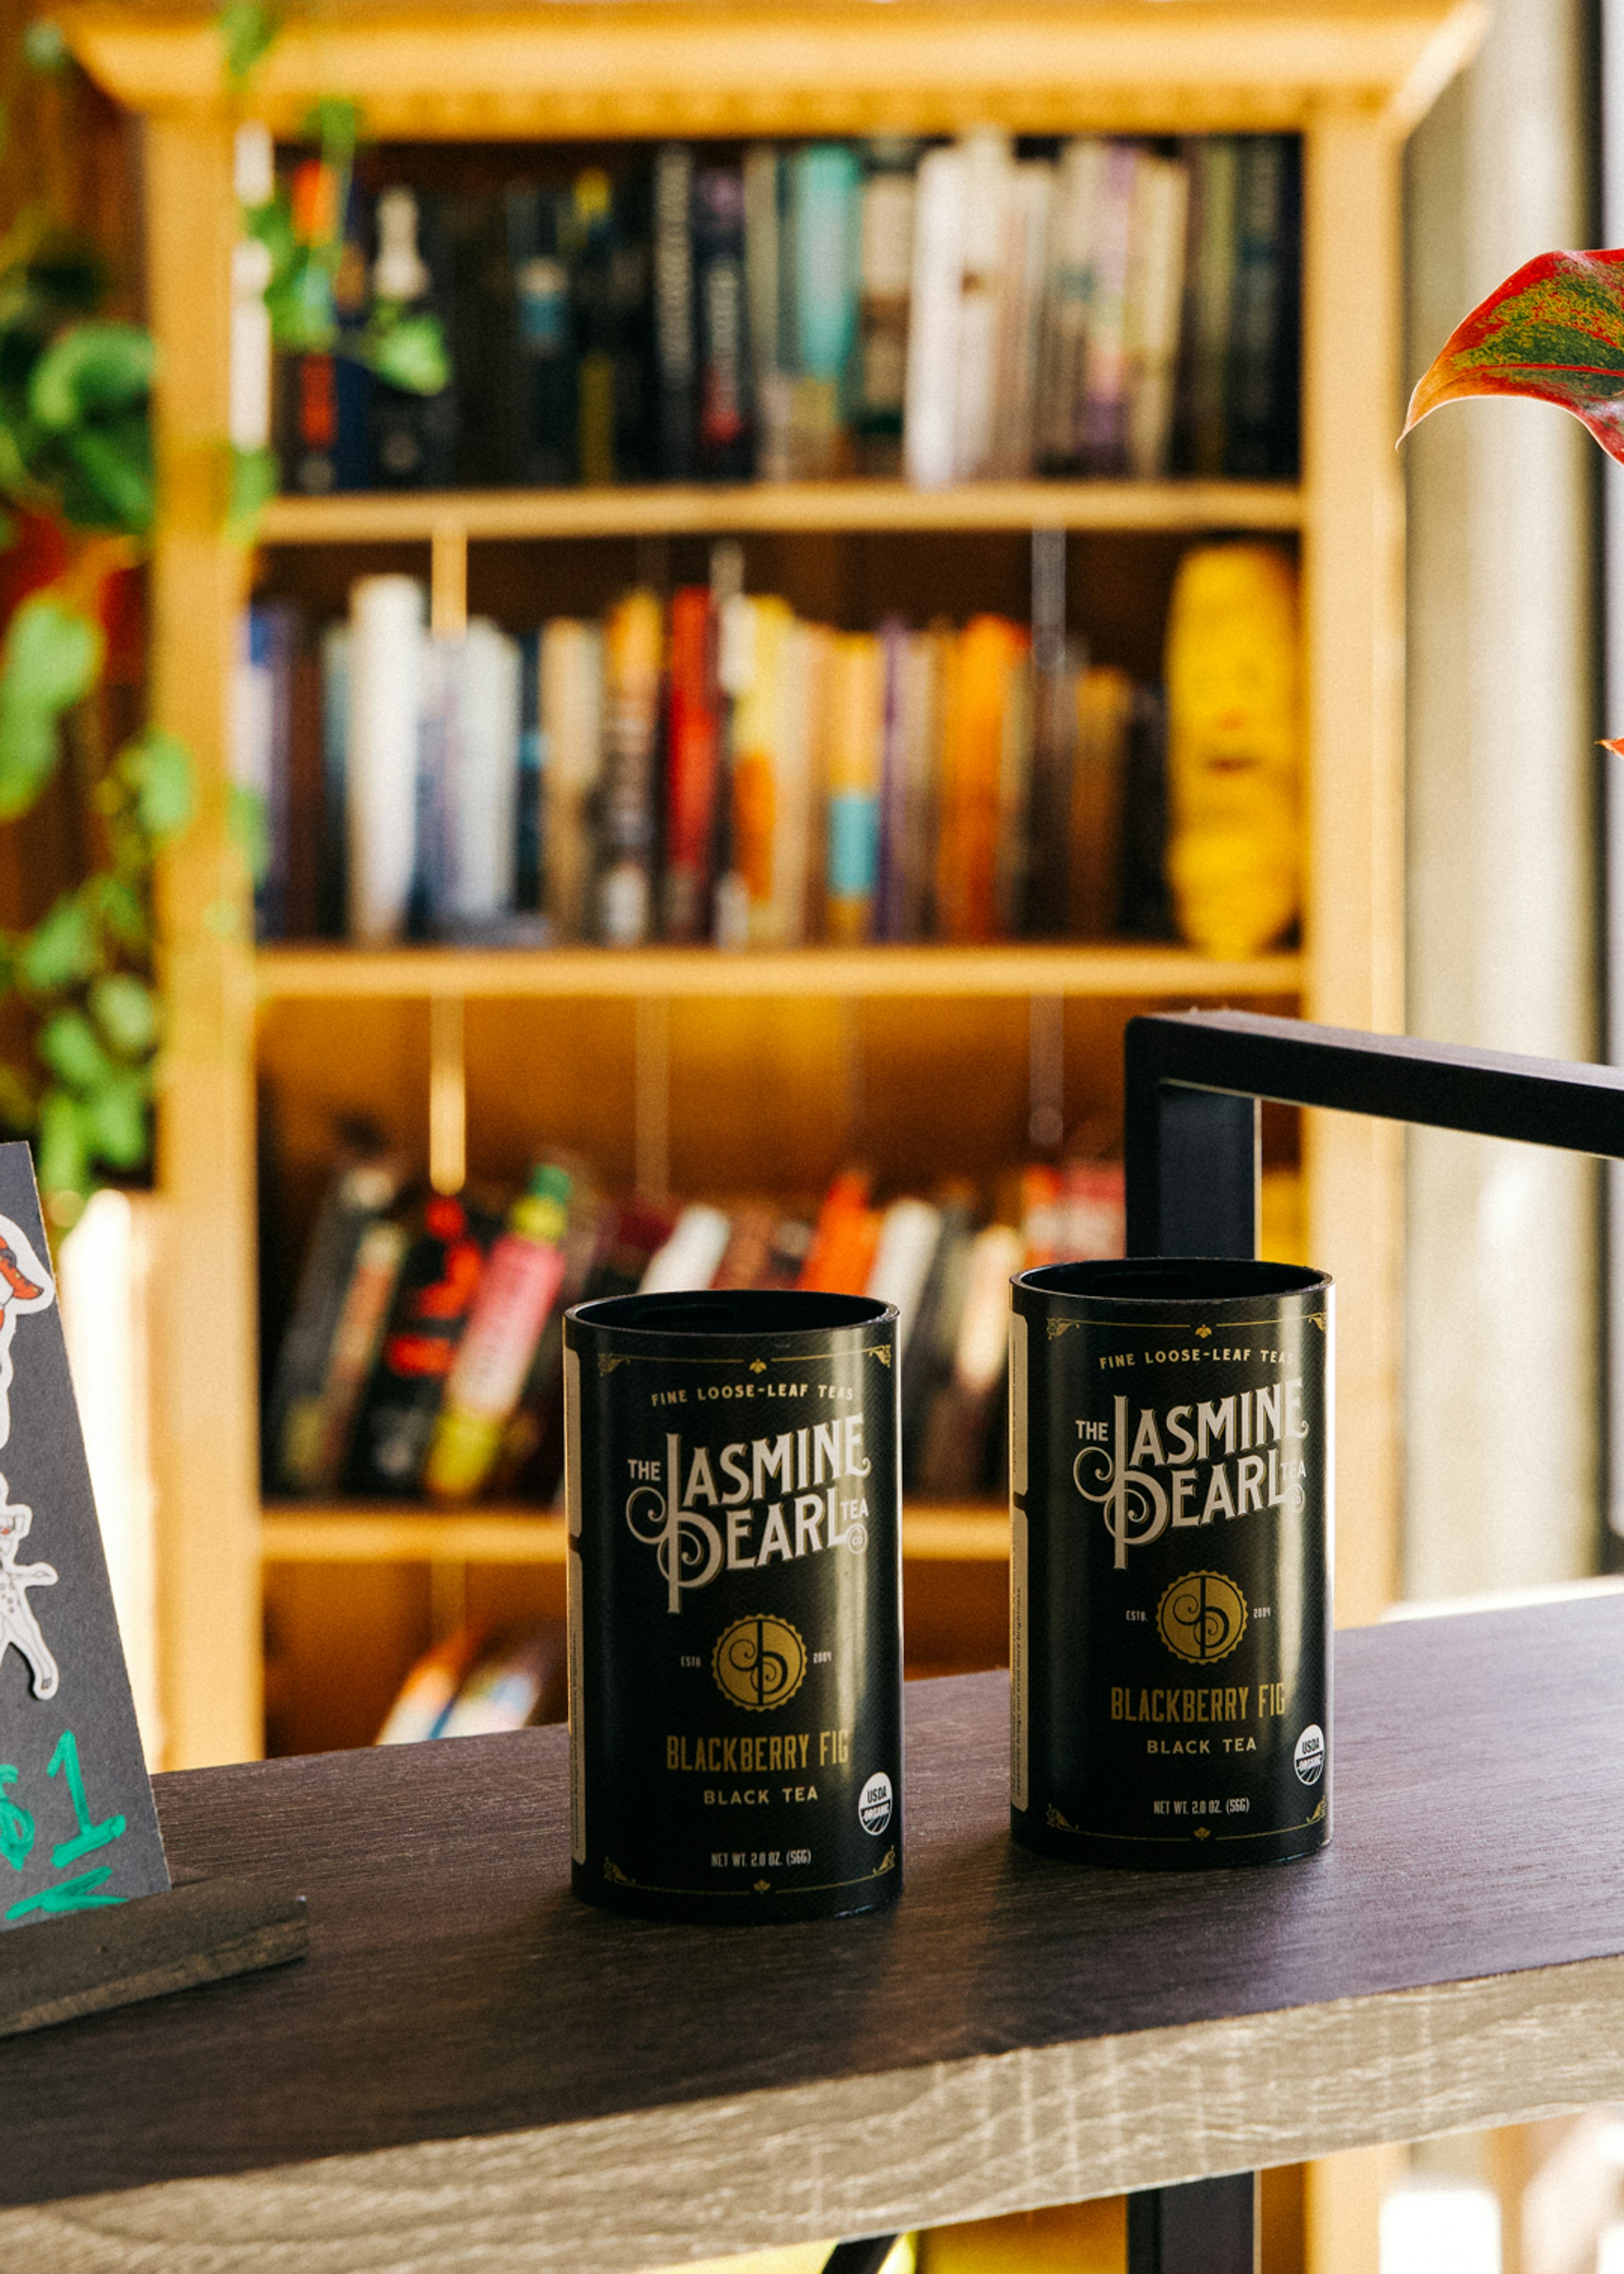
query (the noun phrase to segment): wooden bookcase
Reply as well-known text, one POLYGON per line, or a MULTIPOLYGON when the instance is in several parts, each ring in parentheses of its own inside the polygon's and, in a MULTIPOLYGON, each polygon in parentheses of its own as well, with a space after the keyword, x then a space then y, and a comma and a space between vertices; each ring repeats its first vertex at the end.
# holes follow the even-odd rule
MULTIPOLYGON (((261 528, 274 563, 318 564, 326 547, 402 546, 430 576, 436 623, 460 622, 489 548, 565 540, 754 531, 787 546, 882 531, 944 538, 1047 526, 1148 539, 1246 528, 1293 533, 1304 564, 1311 778, 1308 912, 1302 953, 1222 966, 1166 947, 872 948, 723 960, 705 952, 480 953, 253 947, 245 880, 228 829, 225 730, 236 622, 252 563, 225 533, 233 109, 208 7, 85 0, 63 17, 72 48, 97 80, 146 117, 149 309, 162 350, 157 434, 162 504, 153 567, 154 713, 197 753, 201 811, 161 877, 163 975, 169 1021, 159 1152, 168 1226, 159 1358, 163 1685, 170 1763, 188 1766, 250 1757, 261 1744, 261 1557, 309 1568, 341 1610, 353 1575, 370 1565, 421 1564, 454 1609, 471 1565, 553 1564, 556 1527, 545 1517, 260 1510, 256 1484, 255 1070, 372 1064, 446 1158, 532 1085, 628 1165, 658 1174, 712 1141, 731 1160, 771 1158, 773 1137, 739 1127, 741 1095, 771 1120, 865 1043, 868 1126, 975 1113, 981 1066, 1003 1063, 1028 1003, 1062 1004, 1068 1056, 1109 1103, 1123 1017, 1134 1007, 1237 1001, 1367 1028, 1402 1026, 1401 512, 1396 460, 1399 144, 1479 36, 1481 0, 1014 0, 989 13, 951 0, 634 0, 624 7, 346 0, 292 9, 245 102, 278 132, 293 133, 322 94, 352 95, 380 140, 954 132, 991 122, 1020 132, 1300 131, 1304 147, 1304 471, 1300 486, 1024 482, 920 494, 894 484, 334 497, 277 501, 261 528)), ((1340 1615, 1367 1620, 1394 1593, 1399 1141, 1385 1126, 1327 1121, 1304 1133, 1308 1248, 1340 1282, 1340 1615)), ((923 1574, 968 1570, 996 1613, 1000 1531, 988 1512, 911 1510, 908 1554, 923 1574)))

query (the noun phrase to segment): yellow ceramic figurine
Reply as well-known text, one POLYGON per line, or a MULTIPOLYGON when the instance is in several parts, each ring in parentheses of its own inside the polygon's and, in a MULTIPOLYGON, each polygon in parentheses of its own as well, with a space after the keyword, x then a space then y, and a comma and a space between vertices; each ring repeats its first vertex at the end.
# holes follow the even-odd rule
POLYGON ((1297 577, 1291 560, 1274 546, 1237 544, 1196 547, 1184 555, 1177 569, 1169 611, 1165 661, 1169 733, 1169 828, 1167 867, 1179 930, 1190 945, 1213 956, 1239 958, 1257 953, 1278 940, 1299 914, 1301 883, 1301 729, 1297 577))

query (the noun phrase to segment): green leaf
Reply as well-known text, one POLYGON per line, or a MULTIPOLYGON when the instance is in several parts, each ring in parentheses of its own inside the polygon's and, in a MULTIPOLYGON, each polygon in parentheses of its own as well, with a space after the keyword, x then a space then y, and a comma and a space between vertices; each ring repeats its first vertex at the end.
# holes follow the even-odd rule
POLYGON ((234 88, 240 91, 282 29, 280 11, 264 0, 225 0, 216 17, 216 26, 224 43, 227 76, 234 88))
POLYGON ((59 1081, 77 1091, 86 1094, 97 1090, 115 1078, 117 1070, 101 1044, 88 1019, 79 1010, 66 1010, 48 1020, 39 1033, 36 1046, 41 1058, 59 1081))
POLYGON ((61 27, 49 18, 35 18, 24 27, 21 44, 24 58, 30 69, 47 75, 57 75, 67 68, 70 59, 66 41, 61 27))
POLYGON ((261 793, 237 783, 230 787, 228 812, 229 831, 243 855, 255 885, 262 881, 268 866, 270 847, 267 801, 261 793))
POLYGON ((148 429, 143 420, 84 427, 62 436, 61 446, 84 478, 89 499, 76 500, 71 517, 86 526, 111 526, 139 535, 152 525, 154 501, 148 429))
POLYGON ((1403 433, 1407 434, 1429 413, 1445 403, 1481 395, 1520 395, 1551 403, 1577 417, 1610 456, 1624 461, 1624 250, 1547 252, 1523 265, 1463 320, 1413 391, 1403 433))
POLYGON ((135 794, 140 824, 155 843, 166 843, 191 823, 195 807, 193 768, 190 751, 177 737, 162 729, 150 728, 124 749, 117 763, 122 774, 135 794))
POLYGON ((450 382, 450 365, 440 321, 431 314, 405 315, 387 305, 375 317, 367 335, 362 358, 380 378, 401 389, 425 395, 438 394, 450 382))
POLYGON ((85 1101, 84 1119, 91 1149, 116 1169, 132 1170, 144 1164, 148 1148, 147 1083, 139 1074, 130 1073, 117 1077, 85 1101))
POLYGON ((103 923, 115 940, 126 950, 139 953, 149 945, 150 931, 146 908, 138 892, 123 878, 105 875, 87 881, 86 891, 92 894, 103 923))
POLYGON ((268 502, 277 493, 281 478, 280 464, 274 453, 267 447, 249 452, 232 447, 231 488, 227 531, 237 542, 250 546, 256 541, 259 517, 268 502))
POLYGON ((58 335, 42 352, 29 378, 28 402, 32 417, 48 432, 63 433, 90 418, 144 401, 150 388, 155 360, 151 335, 135 325, 89 321, 73 326, 58 335))
POLYGON ((76 984, 93 975, 100 962, 99 943, 91 914, 79 895, 64 894, 24 939, 17 960, 23 982, 35 993, 47 993, 76 984))
POLYGON ((329 96, 320 99, 305 116, 301 131, 304 139, 320 142, 324 161, 336 166, 346 166, 352 160, 361 131, 361 112, 358 104, 349 99, 329 96))
POLYGON ((36 1165, 39 1182, 49 1205, 60 1192, 85 1194, 90 1184, 90 1146, 87 1119, 79 1101, 64 1088, 49 1088, 41 1103, 36 1165))
POLYGON ((0 819, 13 818, 31 806, 55 765, 57 751, 56 722, 60 713, 90 690, 100 667, 103 644, 99 628, 68 610, 46 592, 26 599, 13 615, 0 657, 0 819))
POLYGON ((113 973, 94 981, 88 992, 89 1008, 99 1028, 117 1050, 129 1058, 143 1058, 152 1052, 158 1033, 158 1005, 154 991, 141 980, 128 973, 113 973))

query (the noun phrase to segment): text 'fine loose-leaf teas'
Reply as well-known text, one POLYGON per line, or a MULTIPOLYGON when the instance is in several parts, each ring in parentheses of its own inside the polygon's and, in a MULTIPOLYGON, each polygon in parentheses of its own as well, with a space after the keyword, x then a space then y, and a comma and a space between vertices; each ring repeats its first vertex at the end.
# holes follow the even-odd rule
POLYGON ((1011 1326, 1011 1828, 1017 1840, 1048 1855, 1141 1868, 1200 1868, 1297 1858, 1322 1846, 1330 1830, 1331 1404, 1332 1286, 1305 1269, 1243 1261, 1151 1259, 1047 1266, 1014 1281, 1011 1326))
POLYGON ((876 1909, 897 1899, 902 1879, 900 1544, 896 1310, 876 1301, 831 1294, 745 1291, 625 1297, 577 1306, 565 1322, 573 1886, 590 1901, 657 1917, 733 1922, 801 1919, 876 1909))

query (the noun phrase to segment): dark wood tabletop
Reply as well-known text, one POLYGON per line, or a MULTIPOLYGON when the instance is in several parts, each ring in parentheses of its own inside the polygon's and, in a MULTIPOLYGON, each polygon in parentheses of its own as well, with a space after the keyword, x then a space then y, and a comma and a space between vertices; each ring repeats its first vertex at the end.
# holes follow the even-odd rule
MULTIPOLYGON (((559 1729, 201 1771, 157 1779, 158 1809, 177 1874, 239 1874, 310 1901, 307 1962, 0 2044, 0 2199, 10 2207, 255 2174, 307 2190, 361 2186, 382 2201, 427 2143, 450 2143, 424 2166, 550 2240, 515 2265, 635 2265, 710 2250, 1055 2200, 1613 2096, 1624 2081, 1624 1600, 1615 1597, 1360 1630, 1337 1638, 1334 1839, 1322 1856, 1297 1864, 1184 1876, 1104 1871, 1035 1859, 1007 1841, 1007 1684, 996 1675, 914 1684, 908 1692, 907 1885, 896 1910, 856 1921, 734 1930, 656 1925, 595 1912, 568 1893, 565 1733, 559 1729)), ((181 2191, 225 2225, 251 2197, 229 2187, 181 2191)), ((0 2243, 33 2237, 39 2222, 0 2213, 0 2243)))

